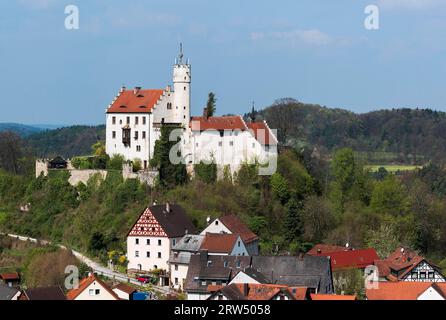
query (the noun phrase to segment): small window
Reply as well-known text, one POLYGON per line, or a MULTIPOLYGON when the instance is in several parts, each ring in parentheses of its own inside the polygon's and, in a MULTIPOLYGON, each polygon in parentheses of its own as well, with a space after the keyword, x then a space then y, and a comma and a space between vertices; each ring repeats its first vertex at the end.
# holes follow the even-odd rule
POLYGON ((412 279, 417 279, 418 277, 418 272, 414 271, 416 272, 412 272, 411 275, 412 279))
POLYGON ((229 143, 230 146, 233 146, 234 144, 233 140, 232 142, 231 140, 229 143))
POLYGON ((142 122, 144 126, 146 123, 146 117, 142 117, 142 122))
POLYGON ((137 146, 136 148, 137 152, 141 152, 141 146, 137 146))
POLYGON ((160 238, 158 241, 158 246, 161 246, 162 244, 162 242, 160 238))
POLYGON ((100 289, 96 289, 95 292, 96 295, 100 295, 100 289))
POLYGON ((175 285, 178 285, 178 278, 175 278, 175 285))
POLYGON ((184 88, 184 91, 186 91, 186 85, 184 88))
POLYGON ((238 247, 242 246, 241 245, 240 241, 238 241, 238 247))
POLYGON ((228 261, 225 260, 224 263, 224 267, 227 268, 228 266, 228 261))
POLYGON ((116 137, 116 131, 112 131, 112 138, 115 139, 116 137))
POLYGON ((94 296, 95 292, 94 289, 89 289, 89 294, 90 296, 94 296))
POLYGON ((178 271, 178 265, 175 265, 175 271, 178 271))
POLYGON ((172 103, 167 103, 167 109, 170 109, 168 110, 172 109, 172 103))
POLYGON ((146 245, 150 245, 150 239, 147 239, 146 241, 146 245))
POLYGON ((115 125, 116 123, 116 118, 114 115, 112 118, 112 124, 115 125))
POLYGON ((137 131, 135 131, 135 138, 134 136, 135 140, 137 140, 139 139, 139 132, 137 131))
POLYGON ((186 110, 186 106, 184 106, 183 109, 186 110))
POLYGON ((426 279, 426 272, 422 271, 421 273, 420 271, 420 279, 426 279))
POLYGON ((146 139, 146 131, 142 131, 142 139, 146 139))
POLYGON ((127 117, 126 120, 126 122, 129 126, 130 122, 130 117, 127 117))
POLYGON ((176 239, 173 239, 172 243, 174 247, 176 244, 176 239))
POLYGON ((135 251, 135 257, 139 257, 139 251, 135 251))
POLYGON ((149 258, 150 258, 150 253, 148 250, 146 253, 146 257, 149 258))
POLYGON ((219 221, 217 219, 215 222, 215 225, 218 225, 219 223, 219 221))
POLYGON ((138 245, 139 244, 139 240, 137 237, 135 240, 135 244, 138 245))
POLYGON ((162 256, 161 253, 162 252, 158 252, 158 257, 160 260, 162 256))
POLYGON ((135 125, 138 125, 139 123, 139 117, 135 117, 135 125))
POLYGON ((218 144, 219 148, 220 147, 222 146, 222 142, 221 140, 218 144))
POLYGON ((428 274, 428 278, 430 279, 434 279, 435 277, 435 272, 433 271, 429 271, 428 274))

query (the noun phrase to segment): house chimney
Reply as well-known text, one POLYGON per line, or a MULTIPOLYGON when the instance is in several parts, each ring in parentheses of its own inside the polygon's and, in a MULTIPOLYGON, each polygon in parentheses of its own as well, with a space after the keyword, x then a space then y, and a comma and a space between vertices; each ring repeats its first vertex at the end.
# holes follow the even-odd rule
POLYGON ((246 296, 244 297, 248 296, 249 290, 249 284, 247 283, 243 283, 243 296, 246 296))
POLYGON ((166 202, 166 212, 169 213, 170 213, 170 203, 168 202, 166 202))
POLYGON ((120 92, 121 93, 125 91, 126 89, 126 87, 124 86, 122 86, 120 92))
POLYGON ((203 117, 204 119, 208 119, 208 111, 206 107, 203 109, 203 117))
POLYGON ((134 90, 134 94, 137 95, 141 89, 141 87, 135 87, 134 90))

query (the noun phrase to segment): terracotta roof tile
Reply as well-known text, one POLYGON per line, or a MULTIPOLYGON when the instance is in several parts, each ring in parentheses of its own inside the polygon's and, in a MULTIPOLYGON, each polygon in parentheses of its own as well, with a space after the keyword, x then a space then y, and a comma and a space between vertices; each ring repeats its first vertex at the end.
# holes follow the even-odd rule
POLYGON ((206 250, 210 253, 221 253, 230 254, 235 246, 237 240, 239 236, 238 234, 206 233, 206 234, 201 245, 200 250, 206 250))
POLYGON ((211 117, 207 118, 201 117, 192 117, 191 119, 190 126, 193 131, 216 130, 241 130, 243 131, 249 129, 241 116, 223 116, 221 117, 211 117))
POLYGON ((419 282, 399 281, 401 282, 378 282, 378 289, 366 289, 366 295, 368 300, 417 300, 418 297, 432 286, 441 294, 445 297, 446 291, 446 283, 441 283, 419 282))
POLYGON ((135 94, 134 90, 126 90, 120 93, 116 101, 115 100, 109 108, 108 107, 107 113, 150 113, 157 102, 160 99, 164 92, 164 90, 160 89, 149 89, 147 90, 140 90, 135 94))
POLYGON ((113 296, 116 300, 120 300, 116 293, 106 284, 101 280, 98 278, 93 274, 90 275, 90 276, 81 280, 77 289, 73 289, 68 292, 67 295, 67 300, 74 300, 95 281, 98 283, 113 296))
POLYGON ((343 300, 347 300, 351 301, 352 300, 356 300, 356 296, 354 295, 345 295, 327 294, 311 294, 311 300, 334 300, 338 301, 343 300))
POLYGON ((135 288, 123 283, 119 283, 112 288, 118 290, 119 290, 130 295, 131 294, 137 291, 135 288))
POLYGON ((219 289, 215 292, 220 292, 231 300, 271 300, 275 298, 278 294, 282 293, 292 300, 305 300, 306 296, 307 288, 292 288, 284 285, 270 284, 232 284, 227 286, 226 286, 219 289))
POLYGON ((262 121, 263 122, 248 122, 247 125, 249 129, 253 131, 254 136, 259 143, 263 145, 277 145, 278 142, 277 139, 267 125, 266 122, 262 121))
POLYGON ((361 269, 365 268, 369 265, 373 265, 375 260, 379 258, 375 250, 371 248, 367 249, 360 249, 356 250, 350 249, 346 249, 345 247, 329 246, 323 245, 319 245, 314 248, 308 252, 309 255, 318 256, 326 256, 331 258, 331 265, 333 270, 358 268, 361 269), (336 249, 343 248, 340 250, 336 249))
POLYGON ((254 241, 258 240, 258 236, 254 233, 235 215, 226 215, 219 218, 219 219, 232 233, 236 233, 241 235, 240 236, 245 244, 248 244, 254 241))
POLYGON ((13 273, 4 273, 0 274, 0 279, 7 280, 20 280, 20 276, 19 273, 15 272, 11 272, 13 273))

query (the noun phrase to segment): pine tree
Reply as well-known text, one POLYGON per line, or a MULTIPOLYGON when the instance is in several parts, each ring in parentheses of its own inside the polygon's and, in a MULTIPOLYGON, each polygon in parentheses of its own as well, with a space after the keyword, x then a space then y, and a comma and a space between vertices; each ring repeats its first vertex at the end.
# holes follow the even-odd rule
POLYGON ((302 239, 303 228, 302 213, 303 206, 301 202, 293 198, 288 203, 286 207, 287 211, 285 220, 284 224, 285 232, 285 237, 287 241, 295 241, 300 242, 302 239))

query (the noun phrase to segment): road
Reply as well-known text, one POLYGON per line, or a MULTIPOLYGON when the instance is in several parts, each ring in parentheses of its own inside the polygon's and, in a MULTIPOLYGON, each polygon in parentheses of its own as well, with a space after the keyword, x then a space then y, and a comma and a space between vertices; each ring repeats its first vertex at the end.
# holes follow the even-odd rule
MULTIPOLYGON (((142 285, 140 282, 133 278, 129 277, 125 274, 114 271, 108 268, 103 266, 96 262, 92 260, 83 254, 74 250, 63 245, 56 245, 61 248, 72 251, 73 255, 82 262, 84 263, 96 273, 99 275, 118 281, 127 283, 131 283, 139 286, 148 287, 147 285, 142 285)), ((5 235, 17 239, 21 241, 29 241, 35 243, 40 243, 44 245, 48 245, 52 243, 50 241, 42 240, 25 236, 20 235, 0 233, 0 235, 5 235)), ((170 291, 168 287, 154 286, 152 284, 151 288, 152 290, 165 295, 169 293, 170 291)))

